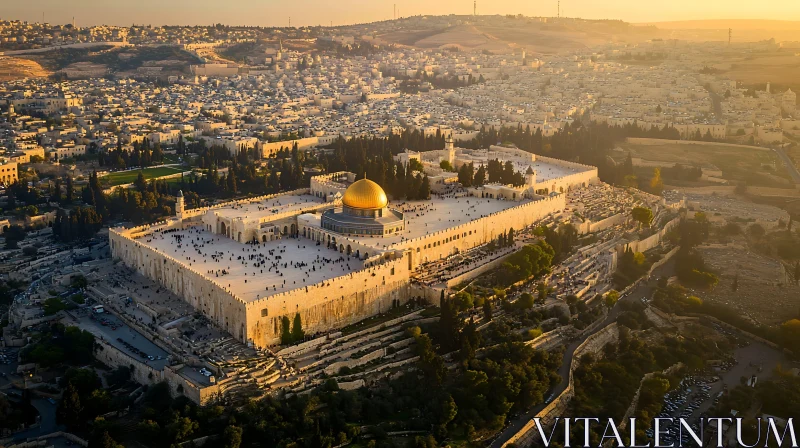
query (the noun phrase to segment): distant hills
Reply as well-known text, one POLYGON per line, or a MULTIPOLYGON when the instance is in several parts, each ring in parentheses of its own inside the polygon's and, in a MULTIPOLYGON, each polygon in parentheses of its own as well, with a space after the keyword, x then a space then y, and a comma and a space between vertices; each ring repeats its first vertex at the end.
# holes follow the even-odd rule
POLYGON ((462 50, 483 50, 502 53, 521 49, 525 49, 530 54, 550 54, 590 47, 611 41, 619 41, 632 43, 658 37, 658 31, 654 27, 636 26, 620 21, 570 19, 572 18, 548 19, 507 16, 452 17, 438 16, 419 20, 405 20, 397 22, 397 28, 386 32, 378 33, 377 37, 383 42, 424 49, 449 48, 458 48, 462 50))
POLYGON ((800 30, 800 21, 767 20, 759 19, 714 19, 712 20, 695 20, 655 22, 639 23, 634 25, 651 25, 663 30, 678 30, 685 29, 689 30, 704 29, 713 29, 715 30, 733 28, 733 29, 750 31, 757 30, 800 30))

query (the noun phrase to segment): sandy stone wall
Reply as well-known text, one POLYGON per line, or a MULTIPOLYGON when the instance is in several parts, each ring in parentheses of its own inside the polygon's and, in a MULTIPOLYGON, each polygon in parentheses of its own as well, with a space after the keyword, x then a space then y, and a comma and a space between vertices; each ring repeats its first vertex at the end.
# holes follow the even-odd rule
POLYGON ((409 271, 406 261, 396 260, 310 286, 300 288, 253 301, 247 304, 247 334, 259 346, 279 343, 282 316, 287 316, 292 321, 296 313, 300 314, 304 331, 308 334, 328 332, 356 322, 391 309, 393 301, 399 300, 402 305, 411 297, 409 293, 409 271))
POLYGON ((566 206, 566 200, 565 195, 558 195, 519 205, 464 224, 403 242, 398 246, 409 250, 412 268, 427 261, 444 258, 457 252, 467 250, 495 239, 499 234, 513 227, 518 230, 535 223, 549 214, 563 210, 566 206))
POLYGON ((222 328, 240 340, 245 342, 246 312, 243 300, 230 293, 221 285, 180 261, 157 251, 131 238, 132 232, 110 229, 109 234, 111 242, 112 257, 121 259, 126 265, 135 269, 141 274, 159 283, 200 311, 222 328))

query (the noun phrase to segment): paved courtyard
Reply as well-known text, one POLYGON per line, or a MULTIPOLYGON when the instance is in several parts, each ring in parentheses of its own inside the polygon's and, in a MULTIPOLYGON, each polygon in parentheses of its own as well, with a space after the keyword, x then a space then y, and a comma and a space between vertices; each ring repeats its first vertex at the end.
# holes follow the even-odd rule
POLYGON ((312 285, 363 269, 363 262, 355 257, 351 257, 304 238, 289 238, 254 244, 243 244, 224 236, 211 233, 200 227, 193 227, 182 230, 154 233, 138 241, 185 263, 243 299, 249 301, 312 285))

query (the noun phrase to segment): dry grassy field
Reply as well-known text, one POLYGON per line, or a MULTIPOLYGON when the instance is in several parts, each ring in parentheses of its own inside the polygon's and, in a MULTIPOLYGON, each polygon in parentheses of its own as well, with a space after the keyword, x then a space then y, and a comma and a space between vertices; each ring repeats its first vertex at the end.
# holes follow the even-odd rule
POLYGON ((0 57, 0 81, 5 81, 29 77, 44 77, 49 75, 51 73, 46 70, 37 62, 27 59, 12 57, 0 57))
POLYGON ((763 84, 770 81, 773 85, 779 85, 795 89, 800 86, 800 56, 795 55, 795 51, 782 51, 759 56, 753 55, 727 59, 720 63, 715 64, 711 67, 720 70, 724 74, 741 82, 746 85, 751 84, 763 84))
POLYGON ((624 142, 619 145, 623 152, 616 152, 615 159, 624 160, 628 152, 635 158, 651 161, 674 163, 710 168, 715 167, 721 169, 723 173, 723 178, 733 182, 744 182, 753 186, 776 187, 791 186, 788 174, 778 157, 771 150, 711 144, 698 145, 677 143, 665 141, 664 143, 645 144, 624 142))

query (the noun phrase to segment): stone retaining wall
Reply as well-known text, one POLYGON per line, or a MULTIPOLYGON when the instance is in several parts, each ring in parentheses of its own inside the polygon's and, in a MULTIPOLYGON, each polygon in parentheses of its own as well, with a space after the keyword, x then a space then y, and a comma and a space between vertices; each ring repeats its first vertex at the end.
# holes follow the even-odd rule
MULTIPOLYGON (((618 341, 619 335, 619 330, 616 323, 612 323, 597 333, 589 337, 575 350, 570 367, 568 386, 563 392, 534 417, 539 418, 543 425, 549 425, 553 424, 555 417, 563 416, 568 408, 570 400, 574 397, 574 384, 573 373, 580 363, 580 359, 584 354, 591 353, 597 354, 601 353, 606 344, 618 341)), ((532 419, 519 431, 503 444, 503 448, 513 443, 518 447, 526 447, 535 446, 539 435, 534 420, 532 419)))

